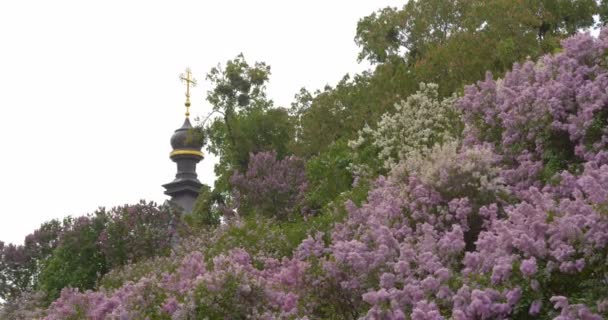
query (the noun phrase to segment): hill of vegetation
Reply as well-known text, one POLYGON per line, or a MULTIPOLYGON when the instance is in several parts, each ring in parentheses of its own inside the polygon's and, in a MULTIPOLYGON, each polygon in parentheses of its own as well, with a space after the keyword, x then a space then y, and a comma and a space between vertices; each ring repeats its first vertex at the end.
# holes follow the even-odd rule
POLYGON ((361 48, 360 59, 368 59, 375 68, 312 93, 302 88, 290 108, 275 106, 265 93, 271 67, 259 61, 250 65, 242 54, 211 70, 206 77, 213 85, 206 98, 215 111, 191 133, 204 141, 208 151, 218 156, 216 185, 203 187, 193 213, 183 215, 178 208, 146 202, 43 223, 18 246, 0 243, 0 319, 561 319, 608 319, 608 29, 602 29, 597 37, 579 31, 606 22, 608 2, 589 0, 516 1, 509 0, 411 1, 399 9, 387 8, 360 19, 355 40, 361 48))

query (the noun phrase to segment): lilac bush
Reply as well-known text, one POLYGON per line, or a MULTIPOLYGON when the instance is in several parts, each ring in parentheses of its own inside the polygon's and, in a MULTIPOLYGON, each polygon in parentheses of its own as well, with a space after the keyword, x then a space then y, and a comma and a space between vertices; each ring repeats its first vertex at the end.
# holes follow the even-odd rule
POLYGON ((187 232, 186 227, 181 222, 177 210, 172 211, 163 206, 159 206, 152 202, 148 203, 143 201, 134 205, 122 206, 114 208, 107 213, 109 221, 99 236, 99 244, 109 268, 119 266, 145 258, 169 254, 173 236, 179 232, 187 232))
POLYGON ((23 291, 16 297, 8 300, 0 306, 0 319, 42 319, 46 314, 45 310, 46 306, 45 302, 46 296, 41 291, 23 291))
POLYGON ((302 204, 308 184, 305 171, 305 161, 295 156, 289 156, 283 159, 277 159, 277 152, 273 152, 261 152, 250 155, 247 171, 243 173, 235 171, 230 181, 235 191, 235 200, 240 213, 255 212, 259 214, 275 216, 280 219, 286 219, 294 210, 298 206, 302 204))
POLYGON ((139 204, 114 208, 108 211, 101 209, 92 214, 76 218, 67 217, 63 221, 53 220, 42 224, 41 227, 25 238, 24 244, 18 245, 0 243, 0 297, 8 301, 3 311, 13 315, 6 318, 20 317, 20 305, 46 305, 59 296, 61 289, 67 286, 84 289, 93 289, 102 275, 112 268, 146 258, 168 254, 174 232, 182 231, 179 217, 168 210, 153 203, 140 202, 139 204))
POLYGON ((114 291, 88 291, 83 293, 72 289, 63 289, 60 298, 49 307, 46 319, 76 319, 139 318, 143 317, 158 318, 189 319, 205 316, 213 318, 227 318, 237 319, 251 316, 259 318, 290 318, 298 312, 298 293, 307 264, 303 261, 285 259, 281 261, 270 258, 260 260, 264 265, 264 270, 257 269, 251 256, 243 250, 236 249, 214 258, 210 268, 207 268, 202 253, 198 251, 192 252, 183 259, 174 273, 165 273, 157 277, 144 277, 135 282, 129 282, 114 291))
POLYGON ((606 159, 605 147, 608 140, 606 129, 608 94, 608 71, 605 51, 608 47, 608 32, 604 29, 597 40, 588 34, 580 34, 563 41, 563 53, 545 56, 536 62, 528 61, 522 64, 515 64, 512 71, 507 73, 503 79, 496 80, 488 73, 485 80, 466 88, 465 95, 456 103, 463 113, 466 124, 465 140, 469 145, 489 143, 499 150, 509 167, 504 173, 505 178, 515 189, 525 189, 530 186, 539 186, 562 170, 577 171, 585 161, 606 159))
POLYGON ((362 311, 358 316, 368 319, 386 318, 391 319, 501 319, 529 315, 563 319, 603 319, 597 312, 607 312, 599 307, 608 299, 608 268, 606 264, 608 253, 608 219, 604 206, 607 201, 608 165, 598 167, 589 163, 582 175, 557 188, 562 194, 567 188, 572 196, 566 197, 532 187, 525 192, 526 199, 505 209, 504 218, 499 215, 497 204, 486 205, 479 210, 484 222, 474 250, 467 252, 465 232, 468 227, 463 213, 471 209, 466 202, 445 199, 437 192, 414 177, 395 179, 382 179, 370 194, 368 202, 360 208, 348 204, 349 216, 347 222, 336 227, 332 235, 331 253, 325 261, 324 268, 339 289, 350 293, 348 304, 362 311), (575 302, 558 304, 559 312, 552 307, 557 298, 575 302))

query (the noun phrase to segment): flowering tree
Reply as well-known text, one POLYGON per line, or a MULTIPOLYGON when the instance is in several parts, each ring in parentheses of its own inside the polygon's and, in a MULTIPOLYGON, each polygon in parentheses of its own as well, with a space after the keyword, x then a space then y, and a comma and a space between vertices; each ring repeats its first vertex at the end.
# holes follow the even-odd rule
POLYGON ((58 246, 45 264, 40 276, 39 287, 52 297, 56 297, 62 288, 68 286, 81 289, 93 289, 100 278, 112 268, 143 259, 161 255, 168 255, 173 237, 181 226, 177 210, 173 211, 166 207, 159 206, 152 202, 148 203, 142 201, 138 204, 119 207, 114 208, 108 211, 101 209, 90 215, 77 218, 66 223, 60 236, 58 246))
POLYGON ((532 185, 538 186, 554 177, 561 170, 580 171, 584 161, 600 160, 606 157, 606 129, 608 94, 605 89, 608 82, 608 72, 606 68, 605 51, 608 44, 604 30, 597 41, 588 35, 578 35, 563 42, 564 52, 553 56, 546 56, 535 62, 529 61, 521 65, 517 65, 502 79, 495 81, 489 73, 485 80, 466 88, 464 97, 457 104, 462 111, 466 122, 465 141, 469 144, 491 143, 505 156, 504 162, 511 166, 505 173, 505 179, 516 187, 525 188, 532 185))
POLYGON ((278 161, 276 152, 262 152, 251 155, 246 173, 241 173, 236 170, 231 179, 231 183, 235 190, 235 200, 240 213, 256 212, 260 214, 274 216, 280 219, 286 219, 298 205, 302 204, 308 183, 306 177, 304 161, 298 157, 290 156, 278 161))
POLYGON ((419 90, 400 103, 394 105, 397 112, 384 114, 374 130, 366 125, 361 132, 358 139, 350 142, 351 148, 358 149, 370 144, 379 150, 378 157, 384 168, 389 169, 412 155, 425 152, 437 144, 442 144, 453 139, 457 139, 462 129, 462 125, 458 116, 458 112, 454 107, 455 97, 440 99, 437 85, 421 83, 419 90))
POLYGON ((41 291, 46 299, 55 299, 63 287, 69 286, 84 289, 93 289, 98 279, 110 269, 128 263, 155 256, 168 254, 173 234, 183 229, 179 217, 165 207, 160 207, 153 203, 142 202, 137 205, 118 207, 108 211, 101 209, 90 215, 76 218, 67 218, 62 221, 54 220, 45 223, 38 229, 26 237, 23 245, 16 245, 0 243, 0 297, 7 300, 23 301, 19 296, 34 297, 41 301, 41 291))
POLYGON ((186 231, 185 226, 181 223, 178 210, 171 210, 167 207, 141 201, 137 204, 113 208, 108 214, 109 221, 99 236, 99 244, 109 268, 122 265, 158 255, 166 255, 170 252, 172 238, 180 231, 186 231))

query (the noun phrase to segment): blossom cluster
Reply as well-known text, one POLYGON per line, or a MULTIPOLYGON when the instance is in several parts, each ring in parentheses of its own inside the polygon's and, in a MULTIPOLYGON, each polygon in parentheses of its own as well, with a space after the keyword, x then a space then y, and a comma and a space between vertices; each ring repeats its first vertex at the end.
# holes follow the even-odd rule
POLYGON ((608 33, 604 29, 597 40, 588 34, 580 34, 562 41, 563 52, 555 55, 547 55, 538 60, 517 64, 501 79, 495 80, 489 72, 485 80, 466 88, 464 96, 457 102, 457 106, 462 112, 466 126, 464 132, 465 142, 471 146, 490 142, 504 157, 503 161, 507 166, 503 175, 506 181, 517 190, 535 186, 539 187, 563 170, 580 170, 583 162, 592 160, 605 162, 607 158, 605 149, 608 138, 606 129, 608 96, 608 73, 606 55, 608 47, 608 33))
POLYGON ((241 214, 251 211, 261 214, 273 213, 277 217, 281 219, 287 218, 297 206, 302 204, 308 185, 306 176, 304 160, 294 156, 289 156, 283 159, 277 159, 277 152, 261 152, 254 154, 250 154, 247 171, 243 173, 235 171, 230 181, 235 190, 234 196, 237 208, 241 214))
POLYGON ((382 163, 384 168, 389 169, 413 155, 425 152, 437 144, 441 145, 458 137, 462 129, 462 125, 459 120, 458 113, 454 106, 456 99, 455 95, 441 100, 438 91, 438 85, 432 83, 426 84, 421 82, 419 90, 400 103, 395 104, 395 112, 384 114, 374 129, 367 125, 360 131, 358 139, 352 141, 348 144, 355 150, 369 143, 379 150, 378 158, 382 163))
POLYGON ((260 270, 254 267, 254 260, 246 251, 239 249, 214 257, 211 267, 207 269, 203 254, 195 250, 184 257, 173 273, 164 272, 160 275, 143 277, 134 283, 130 281, 115 290, 88 291, 84 292, 67 288, 63 290, 59 299, 50 305, 45 319, 125 319, 155 317, 178 319, 196 319, 205 316, 212 318, 227 317, 235 319, 247 317, 264 318, 281 318, 286 319, 293 316, 298 310, 298 293, 307 265, 304 261, 284 259, 281 261, 269 258, 263 260, 264 269, 260 270))
POLYGON ((470 199, 449 199, 414 176, 380 180, 363 207, 348 206, 349 218, 345 223, 336 227, 332 235, 331 256, 325 262, 324 267, 341 289, 351 293, 350 303, 362 311, 361 318, 372 319, 502 319, 528 315, 564 319, 601 319, 606 316, 605 306, 608 296, 606 285, 608 246, 608 219, 604 207, 608 200, 608 165, 598 166, 590 163, 580 176, 565 179, 568 183, 555 188, 559 193, 570 192, 569 197, 532 187, 525 192, 525 199, 514 205, 507 205, 501 214, 499 202, 482 206, 478 211, 482 221, 473 248, 467 248, 467 233, 472 227, 466 216, 475 210, 470 199))

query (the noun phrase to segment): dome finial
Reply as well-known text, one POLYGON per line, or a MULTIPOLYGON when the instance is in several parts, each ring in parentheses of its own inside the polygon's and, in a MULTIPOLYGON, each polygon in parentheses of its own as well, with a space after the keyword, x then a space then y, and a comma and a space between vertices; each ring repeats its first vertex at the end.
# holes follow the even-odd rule
POLYGON ((197 82, 195 81, 197 80, 192 77, 192 73, 191 73, 190 67, 186 68, 185 73, 180 74, 180 78, 182 82, 186 84, 186 100, 185 104, 186 108, 186 117, 189 117, 190 113, 189 114, 190 100, 190 86, 195 87, 197 82))

